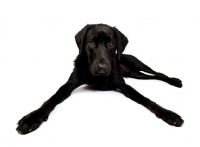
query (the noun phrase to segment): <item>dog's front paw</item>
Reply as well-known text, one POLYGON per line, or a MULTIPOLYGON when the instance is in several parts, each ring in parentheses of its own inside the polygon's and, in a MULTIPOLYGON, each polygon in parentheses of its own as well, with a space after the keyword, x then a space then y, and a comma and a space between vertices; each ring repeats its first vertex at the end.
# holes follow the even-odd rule
POLYGON ((176 78, 170 78, 169 83, 170 84, 177 87, 181 88, 182 86, 182 81, 180 79, 176 78))
POLYGON ((182 116, 180 116, 177 114, 169 110, 165 110, 165 108, 163 111, 155 115, 159 118, 160 118, 167 123, 172 126, 181 127, 183 125, 184 121, 181 117, 182 116))
POLYGON ((21 119, 18 122, 18 127, 16 129, 19 134, 27 134, 36 130, 42 123, 42 122, 47 120, 48 116, 43 115, 43 113, 41 111, 37 110, 34 111, 25 116, 21 119))

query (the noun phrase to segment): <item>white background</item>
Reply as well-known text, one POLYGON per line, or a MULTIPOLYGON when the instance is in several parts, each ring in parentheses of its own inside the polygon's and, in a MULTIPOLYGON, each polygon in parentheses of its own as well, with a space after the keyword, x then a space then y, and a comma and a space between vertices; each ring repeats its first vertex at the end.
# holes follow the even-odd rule
POLYGON ((5 147, 21 146, 22 147, 50 146, 81 147, 108 147, 140 147, 153 146, 172 147, 179 146, 196 147, 200 145, 199 133, 200 129, 199 125, 200 121, 199 66, 200 62, 199 58, 200 40, 200 1, 188 0, 146 0, 134 1, 104 0, 98 1, 92 0, 54 1, 50 0, 46 1, 36 0, 32 1, 26 0, 1 0, 0 5, 0 118, 1 116, 0 125, 0 146, 5 147), (104 92, 89 90, 83 86, 74 91, 71 96, 54 110, 51 114, 48 121, 44 123, 37 131, 27 135, 20 135, 15 131, 17 121, 23 116, 41 106, 43 102, 56 92, 59 87, 66 82, 73 68, 73 61, 78 54, 78 50, 74 38, 75 34, 87 24, 103 23, 115 26, 127 36, 130 41, 124 53, 132 54, 156 71, 162 72, 170 76, 180 78, 183 82, 183 88, 177 88, 161 81, 153 80, 139 80, 127 78, 126 82, 147 97, 164 107, 174 111, 182 116, 185 121, 184 125, 180 128, 172 127, 157 118, 153 114, 143 107, 130 100, 120 93, 113 91, 104 92))

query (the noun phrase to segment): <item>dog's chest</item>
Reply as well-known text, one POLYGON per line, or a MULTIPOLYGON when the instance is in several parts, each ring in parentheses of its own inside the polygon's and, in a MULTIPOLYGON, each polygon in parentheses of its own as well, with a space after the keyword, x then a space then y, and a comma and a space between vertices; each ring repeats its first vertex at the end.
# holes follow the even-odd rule
POLYGON ((112 80, 110 78, 104 77, 93 77, 92 79, 87 82, 87 84, 95 88, 95 89, 102 90, 112 90, 116 89, 116 87, 112 80))

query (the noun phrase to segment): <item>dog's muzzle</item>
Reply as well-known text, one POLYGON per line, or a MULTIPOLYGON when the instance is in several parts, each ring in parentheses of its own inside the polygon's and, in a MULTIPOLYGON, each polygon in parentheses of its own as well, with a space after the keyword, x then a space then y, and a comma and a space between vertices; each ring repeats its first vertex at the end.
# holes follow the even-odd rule
POLYGON ((108 66, 105 64, 101 63, 97 65, 96 66, 96 70, 98 74, 106 74, 107 72, 108 66))

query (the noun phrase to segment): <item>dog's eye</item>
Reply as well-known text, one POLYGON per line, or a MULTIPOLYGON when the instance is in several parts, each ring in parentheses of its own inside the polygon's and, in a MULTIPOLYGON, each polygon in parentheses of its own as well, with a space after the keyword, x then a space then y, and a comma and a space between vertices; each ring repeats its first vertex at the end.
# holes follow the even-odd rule
POLYGON ((95 43, 96 42, 92 41, 88 43, 90 47, 95 47, 95 43))
POLYGON ((108 42, 108 46, 109 48, 113 48, 114 44, 112 42, 108 42))

